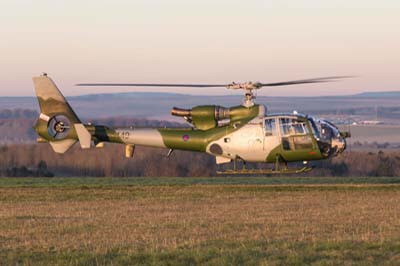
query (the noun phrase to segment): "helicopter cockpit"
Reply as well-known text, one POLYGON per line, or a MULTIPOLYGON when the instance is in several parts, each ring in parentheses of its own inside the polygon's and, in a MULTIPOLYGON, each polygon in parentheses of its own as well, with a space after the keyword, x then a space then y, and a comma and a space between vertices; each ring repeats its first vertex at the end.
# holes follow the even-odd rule
POLYGON ((265 137, 280 135, 283 151, 311 150, 318 147, 323 157, 327 158, 335 156, 344 151, 346 147, 345 137, 334 124, 322 119, 313 118, 311 116, 296 114, 287 115, 283 114, 277 115, 268 115, 265 119, 265 137))
POLYGON ((319 147, 323 156, 328 157, 335 156, 343 152, 346 147, 346 143, 345 138, 338 128, 332 123, 326 120, 313 118, 314 117, 308 117, 311 125, 315 132, 314 135, 317 141, 319 147))

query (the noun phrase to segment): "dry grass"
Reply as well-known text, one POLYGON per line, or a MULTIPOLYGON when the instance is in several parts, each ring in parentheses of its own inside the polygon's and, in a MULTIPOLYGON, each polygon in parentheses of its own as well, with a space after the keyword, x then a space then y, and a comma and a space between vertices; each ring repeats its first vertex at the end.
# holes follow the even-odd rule
MULTIPOLYGON (((192 185, 188 186, 151 186, 111 187, 27 188, 21 187, 11 188, 0 188, 0 251, 15 252, 21 250, 33 252, 64 251, 83 251, 95 254, 104 254, 111 251, 120 250, 130 253, 144 253, 173 252, 180 249, 195 249, 208 243, 234 243, 244 250, 249 243, 305 243, 312 246, 317 246, 321 243, 340 244, 349 242, 382 244, 387 243, 398 243, 400 236, 400 185, 282 185, 278 186, 252 185, 192 185)), ((230 249, 221 245, 222 249, 230 249)))

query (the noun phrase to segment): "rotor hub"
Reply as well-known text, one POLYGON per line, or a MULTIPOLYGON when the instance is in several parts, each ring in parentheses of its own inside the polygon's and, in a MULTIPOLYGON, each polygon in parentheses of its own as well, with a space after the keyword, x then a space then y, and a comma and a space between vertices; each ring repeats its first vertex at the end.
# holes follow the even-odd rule
POLYGON ((228 90, 229 89, 233 89, 237 90, 238 89, 242 89, 247 91, 256 90, 254 89, 259 89, 263 86, 262 85, 260 82, 256 82, 248 81, 249 82, 242 83, 238 83, 232 82, 232 83, 227 85, 228 90))
POLYGON ((57 122, 54 126, 54 130, 58 133, 63 133, 66 129, 66 128, 63 122, 61 121, 57 122))

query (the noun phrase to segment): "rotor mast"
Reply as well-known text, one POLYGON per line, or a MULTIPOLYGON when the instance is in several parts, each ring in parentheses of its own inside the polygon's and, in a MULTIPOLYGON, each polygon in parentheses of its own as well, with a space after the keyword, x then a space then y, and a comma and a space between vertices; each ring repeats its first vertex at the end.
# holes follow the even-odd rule
POLYGON ((244 83, 239 83, 231 82, 233 83, 227 85, 226 88, 229 89, 238 90, 240 89, 245 91, 244 99, 243 102, 243 106, 248 107, 252 107, 254 104, 254 100, 256 97, 253 92, 253 90, 260 89, 262 86, 263 85, 259 82, 253 82, 249 81, 244 83))

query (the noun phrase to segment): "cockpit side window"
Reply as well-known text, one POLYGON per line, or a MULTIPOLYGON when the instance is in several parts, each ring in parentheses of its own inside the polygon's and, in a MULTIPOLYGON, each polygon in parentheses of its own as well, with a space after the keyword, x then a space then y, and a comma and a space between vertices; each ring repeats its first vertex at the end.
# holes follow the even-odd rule
POLYGON ((305 122, 302 122, 292 118, 280 118, 280 126, 281 134, 284 135, 304 135, 309 133, 308 127, 307 126, 305 122))
POLYGON ((310 122, 313 135, 317 138, 321 137, 320 136, 320 134, 318 128, 319 127, 317 127, 315 122, 314 119, 310 118, 309 117, 309 122, 310 122))
POLYGON ((265 136, 271 136, 276 135, 276 122, 275 118, 271 118, 269 119, 265 119, 265 136))
POLYGON ((329 124, 325 123, 321 123, 321 136, 323 140, 327 140, 329 141, 336 136, 334 130, 329 124))

